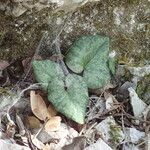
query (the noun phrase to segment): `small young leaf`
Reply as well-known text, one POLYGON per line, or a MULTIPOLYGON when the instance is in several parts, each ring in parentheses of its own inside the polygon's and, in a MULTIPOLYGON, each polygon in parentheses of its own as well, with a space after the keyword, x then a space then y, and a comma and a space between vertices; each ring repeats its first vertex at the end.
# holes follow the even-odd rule
POLYGON ((42 83, 42 86, 44 90, 47 90, 48 83, 53 80, 53 79, 57 77, 61 79, 65 76, 64 75, 59 65, 59 64, 56 63, 52 61, 48 60, 41 60, 43 61, 34 60, 32 64, 36 78, 36 80, 40 83, 42 83))
POLYGON ((83 80, 83 78, 77 75, 74 75, 68 74, 65 79, 64 81, 57 78, 56 78, 51 82, 49 83, 48 90, 48 98, 51 103, 55 106, 56 110, 57 110, 69 118, 81 124, 83 124, 86 111, 86 109, 88 101, 88 91, 86 83, 83 80))
POLYGON ((76 73, 81 73, 83 70, 83 76, 87 84, 90 89, 95 89, 100 88, 104 86, 109 82, 110 78, 110 72, 108 64, 109 44, 109 38, 100 36, 99 35, 95 35, 93 36, 85 36, 76 41, 71 48, 68 53, 66 57, 66 63, 69 68, 76 73))

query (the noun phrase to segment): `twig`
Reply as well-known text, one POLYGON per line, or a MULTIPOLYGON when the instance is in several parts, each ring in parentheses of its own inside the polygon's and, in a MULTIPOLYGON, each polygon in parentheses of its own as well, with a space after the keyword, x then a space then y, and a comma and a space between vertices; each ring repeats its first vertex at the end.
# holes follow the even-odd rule
POLYGON ((24 134, 25 136, 25 128, 23 123, 19 115, 16 114, 16 122, 18 126, 19 130, 19 134, 23 136, 24 134))
POLYGON ((30 132, 26 129, 27 138, 29 146, 31 149, 32 150, 38 150, 38 148, 34 145, 32 141, 30 132))
POLYGON ((90 132, 92 128, 94 128, 97 124, 97 123, 96 121, 93 125, 92 124, 90 128, 87 128, 89 129, 85 132, 85 136, 90 132))

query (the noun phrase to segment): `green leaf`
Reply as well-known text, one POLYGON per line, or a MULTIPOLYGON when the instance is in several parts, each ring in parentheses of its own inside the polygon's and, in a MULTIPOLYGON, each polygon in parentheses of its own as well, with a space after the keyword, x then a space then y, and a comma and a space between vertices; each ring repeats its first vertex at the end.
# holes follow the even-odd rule
POLYGON ((32 63, 32 64, 34 71, 35 76, 37 81, 40 83, 42 83, 42 86, 44 90, 47 90, 48 83, 54 79, 54 78, 58 78, 63 79, 64 77, 64 75, 61 68, 60 68, 59 64, 56 63, 52 61, 48 60, 41 60, 43 61, 34 60, 32 63))
POLYGON ((112 74, 115 75, 116 69, 115 67, 116 61, 114 57, 113 58, 109 58, 108 64, 109 66, 109 68, 112 74))
POLYGON ((74 72, 77 73, 81 73, 83 70, 83 76, 87 84, 90 89, 95 89, 100 88, 106 85, 110 80, 110 70, 108 66, 108 62, 109 46, 109 38, 100 36, 99 35, 95 35, 93 36, 85 36, 76 41, 70 49, 66 57, 66 63, 69 68, 74 72))
POLYGON ((53 104, 56 109, 57 110, 69 118, 83 125, 88 101, 88 91, 86 83, 84 82, 82 77, 77 75, 68 74, 65 78, 65 80, 64 81, 60 79, 56 78, 51 82, 49 83, 48 90, 48 97, 49 101, 53 104))

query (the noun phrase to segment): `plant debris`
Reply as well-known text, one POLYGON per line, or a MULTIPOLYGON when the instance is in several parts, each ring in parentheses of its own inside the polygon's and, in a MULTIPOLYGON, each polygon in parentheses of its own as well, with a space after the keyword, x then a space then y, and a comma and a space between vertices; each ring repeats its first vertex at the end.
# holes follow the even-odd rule
MULTIPOLYGON (((66 46, 65 41, 61 36, 66 29, 69 18, 73 18, 73 13, 77 13, 74 8, 78 8, 78 4, 84 4, 90 1, 80 1, 72 8, 65 9, 73 2, 65 1, 55 12, 62 10, 69 14, 65 21, 61 19, 61 14, 58 14, 57 24, 64 24, 60 28, 59 33, 51 33, 49 28, 49 33, 44 33, 34 54, 28 58, 22 58, 11 60, 0 60, 0 114, 0 149, 29 150, 98 150, 100 149, 109 150, 115 149, 118 150, 127 150, 131 149, 136 150, 148 149, 150 146, 150 119, 149 84, 149 61, 141 60, 145 63, 138 66, 132 64, 132 59, 128 63, 127 53, 122 61, 118 55, 118 50, 113 48, 112 41, 116 40, 104 33, 100 35, 98 34, 84 34, 73 43, 68 50, 66 46)), ((125 8, 119 8, 116 7, 113 11, 114 15, 115 25, 128 34, 132 37, 132 33, 137 23, 135 16, 130 16, 129 22, 124 25, 122 23, 125 8)), ((18 23, 19 17, 29 13, 27 7, 23 6, 24 1, 13 0, 12 3, 20 3, 20 6, 15 5, 10 12, 17 18, 13 21, 18 23)), ((51 5, 45 1, 41 1, 36 3, 32 8, 43 10, 51 5)), ((0 46, 4 46, 4 40, 11 43, 11 36, 0 33, 0 46)), ((128 41, 128 36, 118 40, 128 41)), ((44 31, 44 26, 39 27, 44 31)), ((95 14, 99 13, 94 10, 95 14)), ((50 1, 60 3, 58 1, 50 1)), ((22 26, 21 21, 19 26, 22 26)), ((24 35, 24 40, 27 40, 24 35)), ((91 13, 90 17, 93 17, 91 13)), ((32 20, 32 14, 30 19, 32 20)))

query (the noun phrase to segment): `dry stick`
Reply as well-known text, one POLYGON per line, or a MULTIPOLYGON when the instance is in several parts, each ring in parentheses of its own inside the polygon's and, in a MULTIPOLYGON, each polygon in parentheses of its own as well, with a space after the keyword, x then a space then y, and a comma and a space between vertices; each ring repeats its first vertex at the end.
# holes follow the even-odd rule
POLYGON ((30 131, 26 129, 26 133, 28 138, 27 137, 28 143, 28 144, 31 150, 38 150, 38 149, 34 144, 32 141, 31 135, 30 131))
POLYGON ((123 113, 121 113, 121 117, 122 123, 121 121, 122 125, 122 128, 125 136, 124 140, 125 138, 125 142, 122 143, 124 148, 126 141, 127 137, 125 129, 124 121, 124 117, 123 113))
POLYGON ((127 113, 123 110, 122 110, 125 115, 129 118, 133 119, 134 120, 139 120, 140 122, 144 122, 150 125, 150 121, 142 120, 144 119, 137 118, 127 113))
POLYGON ((25 136, 25 127, 22 121, 22 120, 19 115, 16 114, 16 122, 18 126, 19 130, 19 134, 23 136, 24 134, 25 136))
POLYGON ((149 131, 147 136, 148 140, 147 145, 147 150, 150 150, 150 131, 149 131))

